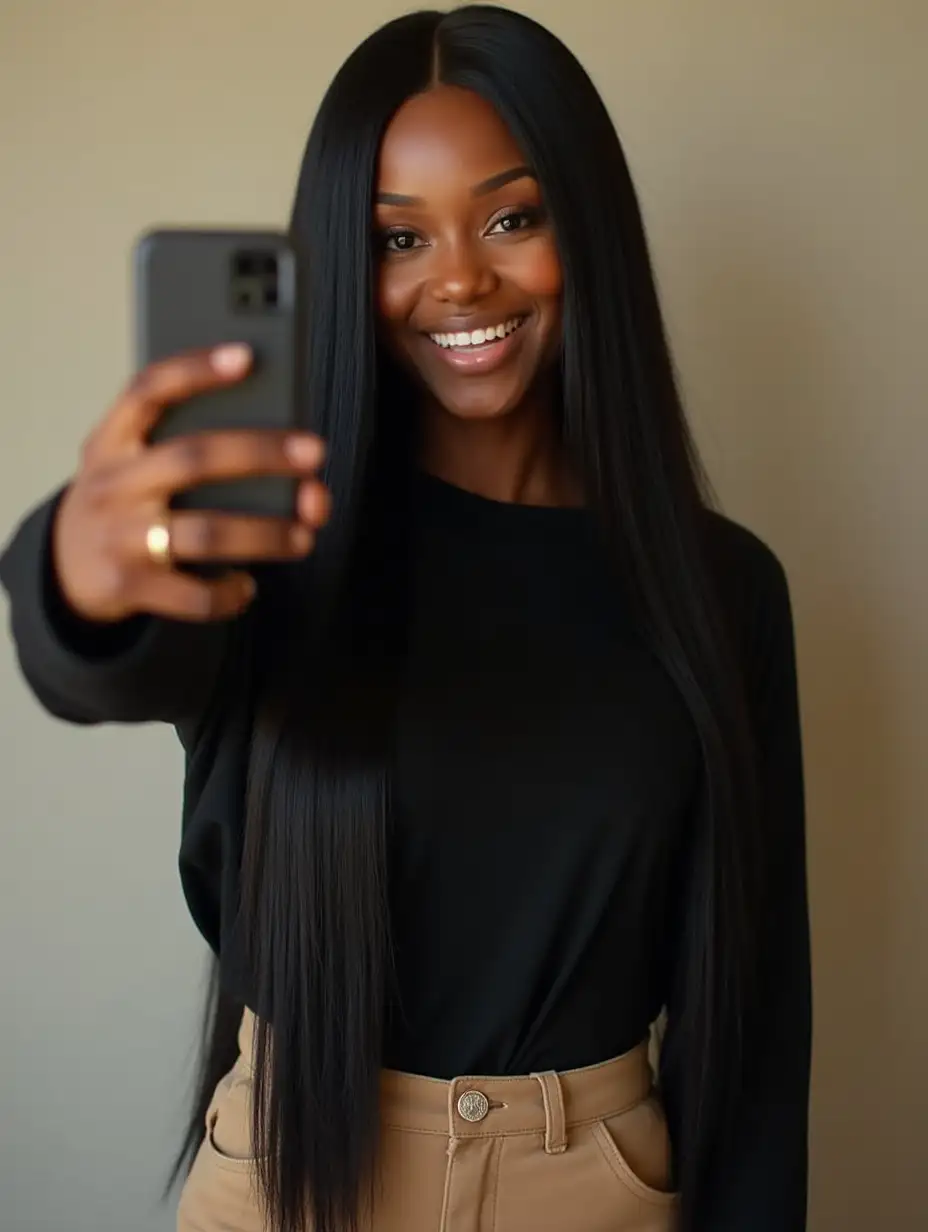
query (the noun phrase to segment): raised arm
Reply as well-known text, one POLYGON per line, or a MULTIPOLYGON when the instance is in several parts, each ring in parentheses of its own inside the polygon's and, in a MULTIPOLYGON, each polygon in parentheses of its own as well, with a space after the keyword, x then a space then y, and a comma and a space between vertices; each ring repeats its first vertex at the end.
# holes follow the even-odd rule
POLYGON ((12 636, 22 671, 39 702, 54 716, 75 723, 180 721, 194 717, 207 705, 221 664, 248 629, 247 610, 255 590, 250 574, 235 570, 207 579, 184 570, 184 563, 286 560, 305 555, 329 510, 325 489, 310 478, 323 458, 322 442, 306 433, 217 432, 147 445, 147 433, 167 405, 246 376, 249 358, 239 347, 172 358, 147 368, 134 380, 87 441, 75 479, 21 522, 0 558, 0 580, 9 597, 12 636), (298 520, 193 511, 167 513, 173 492, 209 481, 272 473, 300 477, 298 520), (159 559, 149 552, 149 530, 162 522, 169 532, 170 554, 159 559))

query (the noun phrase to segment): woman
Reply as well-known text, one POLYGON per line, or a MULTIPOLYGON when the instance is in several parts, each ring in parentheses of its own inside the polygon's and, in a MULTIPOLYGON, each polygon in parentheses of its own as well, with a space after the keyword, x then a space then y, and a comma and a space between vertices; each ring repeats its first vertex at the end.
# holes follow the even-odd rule
POLYGON ((168 403, 246 375, 248 360, 236 347, 168 361, 140 374, 91 436, 73 481, 23 523, 1 563, 23 672, 51 713, 77 723, 160 720, 175 724, 187 754, 181 872, 193 918, 220 958, 220 990, 179 1213, 180 1229, 436 1230, 794 1232, 804 1226, 810 1001, 801 754, 790 596, 779 560, 755 535, 713 510, 679 401, 634 189, 614 130, 591 82, 567 50, 535 22, 493 6, 405 16, 375 33, 348 60, 328 90, 308 141, 291 226, 308 277, 307 429, 288 438, 258 432, 147 446, 146 433, 168 403), (301 477, 297 523, 167 511, 172 492, 208 479, 273 471, 301 477), (177 565, 245 559, 256 566, 206 581, 177 565), (647 1061, 649 1024, 667 1015, 656 1085, 647 1061))

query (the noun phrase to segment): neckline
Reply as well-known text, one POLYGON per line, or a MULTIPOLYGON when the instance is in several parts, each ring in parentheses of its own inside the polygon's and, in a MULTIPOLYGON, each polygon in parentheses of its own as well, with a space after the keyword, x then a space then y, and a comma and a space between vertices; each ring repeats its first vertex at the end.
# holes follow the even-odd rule
POLYGON ((558 530, 589 525, 590 510, 584 506, 564 506, 529 504, 495 499, 459 486, 420 468, 415 468, 412 477, 413 491, 419 504, 426 512, 446 516, 452 521, 459 520, 472 526, 476 524, 489 524, 496 529, 511 528, 558 530))

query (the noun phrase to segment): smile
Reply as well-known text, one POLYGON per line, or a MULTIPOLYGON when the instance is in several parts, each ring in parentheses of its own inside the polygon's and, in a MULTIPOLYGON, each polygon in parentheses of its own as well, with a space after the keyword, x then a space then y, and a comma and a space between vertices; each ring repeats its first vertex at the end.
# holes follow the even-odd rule
POLYGON ((468 332, 464 331, 453 333, 429 333, 429 337, 438 347, 457 350, 483 346, 504 339, 520 328, 528 317, 518 316, 496 325, 468 332))
POLYGON ((440 363, 444 363, 460 375, 482 376, 497 370, 522 348, 523 340, 530 333, 521 329, 529 317, 525 315, 511 318, 497 325, 474 330, 451 333, 431 333, 427 335, 435 348, 433 353, 440 363))

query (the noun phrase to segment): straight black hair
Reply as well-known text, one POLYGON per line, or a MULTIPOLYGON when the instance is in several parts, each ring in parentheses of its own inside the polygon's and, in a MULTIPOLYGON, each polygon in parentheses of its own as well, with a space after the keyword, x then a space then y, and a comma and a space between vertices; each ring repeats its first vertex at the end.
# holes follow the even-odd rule
MULTIPOLYGON (((495 6, 469 5, 447 13, 422 11, 388 23, 360 45, 333 79, 312 127, 299 178, 290 229, 307 277, 305 414, 328 443, 327 481, 333 493, 333 516, 306 571, 294 574, 258 620, 265 686, 255 725, 248 789, 242 915, 258 1007, 254 1133, 259 1180, 269 1226, 280 1232, 352 1232, 376 1192, 381 1043, 391 970, 386 878, 390 781, 388 753, 393 671, 403 652, 402 584, 378 573, 384 527, 397 527, 394 470, 409 448, 411 399, 377 350, 372 209, 379 144, 392 116, 407 98, 442 82, 475 91, 496 107, 536 173, 555 232, 563 271, 562 433, 636 606, 641 628, 687 705, 701 742, 704 774, 691 837, 692 862, 680 891, 677 960, 668 972, 668 1022, 659 1069, 672 1131, 683 1230, 694 1232, 707 1170, 730 1129, 730 1108, 740 1080, 740 1038, 749 1003, 755 917, 756 772, 744 691, 705 532, 713 498, 682 409, 636 194, 617 133, 589 76, 559 39, 531 19, 495 6)), ((214 997, 210 1045, 181 1162, 195 1151, 212 1087, 234 1058, 234 1026, 242 1009, 214 997)))

